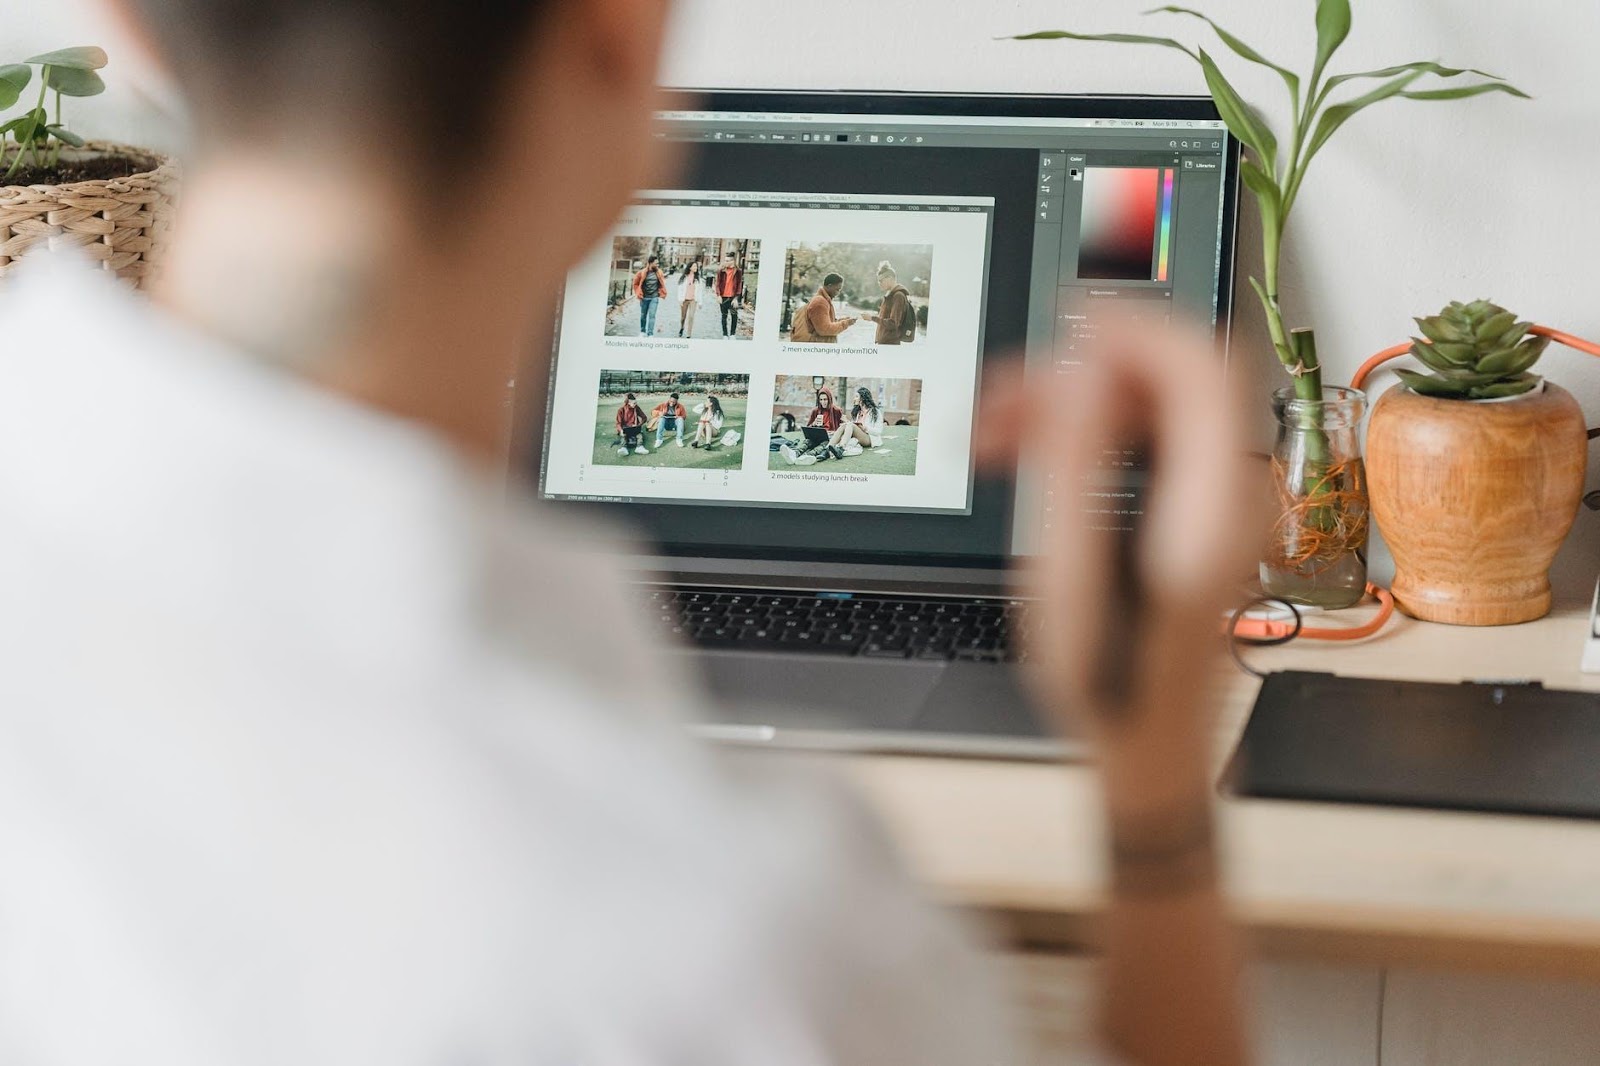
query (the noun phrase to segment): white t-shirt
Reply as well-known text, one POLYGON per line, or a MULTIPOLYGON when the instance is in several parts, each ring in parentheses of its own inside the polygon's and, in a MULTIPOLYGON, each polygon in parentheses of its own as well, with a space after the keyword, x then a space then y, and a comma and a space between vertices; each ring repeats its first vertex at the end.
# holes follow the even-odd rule
POLYGON ((1001 994, 952 918, 917 898, 871 821, 848 795, 781 756, 738 756, 687 740, 668 694, 701 698, 678 660, 653 648, 605 558, 574 554, 554 518, 482 481, 428 432, 314 389, 196 336, 100 275, 36 260, 0 286, 0 649, 0 1062, 17 1066, 474 1063, 525 1066, 820 1066, 837 1063, 974 1066, 1019 1063, 1001 994))

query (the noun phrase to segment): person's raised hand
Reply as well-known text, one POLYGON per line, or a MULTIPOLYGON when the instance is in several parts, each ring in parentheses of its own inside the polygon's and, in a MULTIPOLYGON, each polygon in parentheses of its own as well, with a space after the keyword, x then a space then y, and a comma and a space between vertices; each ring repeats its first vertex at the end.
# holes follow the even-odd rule
MULTIPOLYGON (((1124 323, 1105 329, 1077 372, 1024 381, 1020 370, 986 382, 980 420, 979 460, 1006 465, 1022 457, 1024 477, 1045 477, 1055 504, 1036 559, 1018 575, 1024 592, 1041 600, 1041 622, 1028 650, 1044 709, 1088 724, 1091 732, 1107 743, 1142 725, 1166 731, 1175 717, 1195 725, 1194 705, 1213 656, 1220 648, 1219 621, 1229 588, 1242 574, 1262 528, 1249 504, 1239 417, 1218 355, 1205 339, 1179 330, 1124 323), (1132 558, 1140 602, 1124 603, 1117 570, 1116 517, 1094 512, 1118 508, 1115 498, 1084 495, 1116 486, 1115 472, 1107 469, 1107 451, 1136 442, 1150 455, 1151 474, 1132 558), (1108 665, 1129 682, 1125 697, 1108 694, 1102 680, 1108 665)), ((1192 729, 1178 727, 1173 735, 1195 737, 1192 729)))

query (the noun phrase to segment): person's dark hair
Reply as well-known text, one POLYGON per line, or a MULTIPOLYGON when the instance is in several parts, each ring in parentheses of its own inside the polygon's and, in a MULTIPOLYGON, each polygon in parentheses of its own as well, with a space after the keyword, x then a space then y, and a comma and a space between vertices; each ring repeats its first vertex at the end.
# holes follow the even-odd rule
POLYGON ((679 395, 676 391, 670 394, 670 398, 675 401, 679 400, 679 395))
POLYGON ((841 274, 830 272, 824 278, 822 284, 824 288, 832 286, 836 284, 842 284, 844 279, 841 274))
POLYGON ((647 264, 654 264, 658 262, 660 256, 653 254, 649 255, 647 260, 647 264))
POLYGON ((868 410, 874 412, 878 412, 878 407, 872 396, 870 389, 866 387, 859 387, 857 391, 858 402, 852 409, 851 414, 852 418, 856 417, 864 407, 868 410))
POLYGON ((628 392, 625 397, 625 401, 636 400, 636 394, 633 392, 628 392))
POLYGON ((350 119, 378 114, 390 125, 442 130, 459 143, 472 143, 498 115, 483 102, 497 100, 521 55, 532 45, 538 22, 552 6, 551 0, 480 0, 467 10, 436 0, 132 0, 144 27, 173 72, 202 125, 231 130, 282 118, 324 117, 334 108, 350 119))
POLYGON ((723 410, 721 404, 715 395, 708 395, 708 402, 711 408, 716 415, 723 415, 723 410))

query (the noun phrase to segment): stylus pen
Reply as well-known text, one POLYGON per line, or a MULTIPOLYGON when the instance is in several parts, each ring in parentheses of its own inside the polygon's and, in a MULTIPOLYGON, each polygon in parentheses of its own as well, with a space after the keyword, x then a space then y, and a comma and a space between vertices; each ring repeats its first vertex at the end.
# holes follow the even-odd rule
POLYGON ((1125 712, 1132 701, 1140 656, 1139 652, 1147 608, 1140 557, 1144 496, 1142 489, 1151 480, 1150 449, 1141 441, 1130 449, 1134 459, 1120 471, 1120 485, 1134 500, 1128 511, 1128 527, 1112 533, 1110 594, 1103 613, 1103 627, 1091 678, 1091 692, 1097 707, 1113 718, 1125 712))

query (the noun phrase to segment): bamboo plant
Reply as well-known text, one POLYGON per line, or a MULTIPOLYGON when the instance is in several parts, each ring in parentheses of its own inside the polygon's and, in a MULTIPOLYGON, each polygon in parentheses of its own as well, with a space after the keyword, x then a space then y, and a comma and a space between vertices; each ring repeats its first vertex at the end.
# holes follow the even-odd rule
POLYGON ((1360 111, 1385 100, 1441 101, 1499 92, 1526 99, 1526 94, 1497 76, 1469 68, 1453 68, 1434 61, 1413 61, 1380 69, 1328 75, 1328 65, 1351 31, 1352 17, 1349 0, 1318 0, 1315 7, 1316 49, 1309 75, 1304 76, 1271 60, 1200 11, 1169 4, 1144 13, 1176 15, 1203 21, 1226 48, 1247 62, 1273 70, 1285 84, 1290 106, 1289 126, 1281 137, 1255 108, 1245 101, 1205 48, 1194 48, 1168 37, 1118 33, 1086 34, 1063 30, 1042 31, 1018 36, 1019 41, 1064 39, 1156 46, 1182 52, 1201 67, 1207 86, 1225 124, 1250 152, 1241 164, 1241 176, 1259 206, 1262 223, 1263 249, 1262 277, 1249 280, 1263 308, 1274 351, 1293 381, 1296 396, 1303 400, 1322 400, 1322 373, 1312 329, 1286 329, 1279 291, 1281 254, 1287 226, 1312 161, 1339 129, 1360 111), (1376 87, 1360 95, 1343 88, 1364 81, 1380 81, 1376 87), (1441 85, 1437 83, 1463 77, 1473 77, 1472 85, 1441 85))

